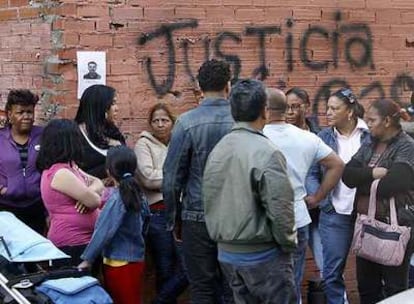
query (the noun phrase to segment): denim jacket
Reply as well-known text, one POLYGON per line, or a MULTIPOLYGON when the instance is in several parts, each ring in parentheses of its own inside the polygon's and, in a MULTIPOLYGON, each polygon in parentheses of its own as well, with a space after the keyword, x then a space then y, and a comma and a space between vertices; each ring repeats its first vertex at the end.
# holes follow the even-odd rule
POLYGON ((7 187, 6 193, 0 196, 0 206, 19 207, 24 208, 41 201, 40 184, 41 175, 36 166, 36 160, 40 146, 40 139, 43 129, 43 127, 33 126, 29 137, 28 146, 28 159, 26 168, 22 168, 19 152, 16 144, 12 138, 10 128, 6 127, 0 130, 0 144, 1 148, 0 161, 0 185, 7 187))
POLYGON ((321 130, 321 129, 318 122, 318 118, 317 116, 313 114, 314 115, 309 116, 305 118, 306 125, 308 126, 310 132, 315 133, 313 134, 318 134, 321 130))
POLYGON ((143 231, 144 222, 150 213, 147 201, 142 195, 141 202, 141 212, 127 211, 120 197, 119 189, 116 188, 102 210, 95 225, 95 229, 90 242, 80 258, 91 262, 95 260, 99 255, 111 259, 133 262, 144 260, 145 247, 143 231))
POLYGON ((173 130, 166 158, 163 169, 163 193, 164 201, 167 207, 167 229, 172 230, 179 212, 179 208, 182 208, 181 216, 181 220, 204 222, 204 214, 201 194, 202 178, 205 165, 208 155, 217 143, 225 134, 229 133, 234 122, 231 114, 229 101, 222 99, 215 99, 207 98, 202 101, 200 106, 181 115, 178 119, 173 130))
MULTIPOLYGON (((322 178, 325 173, 325 169, 319 164, 314 164, 310 170, 306 182, 306 187, 308 194, 312 194, 316 192, 321 184, 322 178)), ((334 127, 328 127, 319 132, 318 135, 328 146, 332 148, 335 153, 338 153, 338 146, 337 137, 334 131, 334 127)), ((332 190, 319 204, 319 208, 327 212, 333 210, 332 199, 332 190)), ((361 145, 371 142, 370 132, 366 129, 362 129, 361 140, 361 145)))

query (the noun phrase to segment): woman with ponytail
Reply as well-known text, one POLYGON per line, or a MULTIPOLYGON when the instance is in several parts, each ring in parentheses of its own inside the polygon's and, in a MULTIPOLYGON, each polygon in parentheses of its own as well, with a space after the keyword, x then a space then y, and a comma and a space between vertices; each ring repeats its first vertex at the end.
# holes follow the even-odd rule
POLYGON ((106 167, 109 177, 113 179, 115 187, 104 207, 97 221, 91 241, 81 256, 84 261, 77 267, 82 268, 90 267, 94 260, 102 254, 104 266, 103 271, 105 286, 116 304, 141 303, 141 284, 144 268, 144 256, 145 248, 143 232, 145 230, 144 223, 149 213, 147 202, 134 176, 137 165, 137 161, 134 151, 123 145, 109 148, 106 161, 106 167))

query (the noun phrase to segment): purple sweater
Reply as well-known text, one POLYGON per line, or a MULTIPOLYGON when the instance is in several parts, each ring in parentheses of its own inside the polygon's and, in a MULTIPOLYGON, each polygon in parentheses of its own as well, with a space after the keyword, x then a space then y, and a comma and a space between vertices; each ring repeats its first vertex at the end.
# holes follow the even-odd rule
POLYGON ((0 196, 0 206, 16 207, 21 208, 27 207, 41 200, 40 191, 40 174, 36 168, 36 159, 40 147, 39 143, 43 128, 34 126, 30 134, 28 144, 28 161, 25 170, 22 168, 21 161, 18 149, 11 135, 10 127, 0 129, 0 185, 7 187, 7 192, 0 196))

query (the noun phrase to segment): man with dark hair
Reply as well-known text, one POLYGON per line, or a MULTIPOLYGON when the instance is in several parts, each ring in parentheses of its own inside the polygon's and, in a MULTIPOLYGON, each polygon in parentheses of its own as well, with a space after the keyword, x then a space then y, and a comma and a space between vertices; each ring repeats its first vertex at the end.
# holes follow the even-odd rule
POLYGON ((96 72, 97 68, 97 63, 93 61, 89 61, 91 62, 88 62, 88 73, 83 76, 84 79, 90 79, 94 80, 101 79, 101 75, 100 75, 96 72))
POLYGON ((262 132, 267 117, 266 106, 266 93, 263 84, 256 80, 240 80, 232 89, 230 99, 232 115, 236 122, 229 134, 223 137, 210 154, 205 168, 203 180, 203 197, 206 223, 210 237, 218 243, 218 259, 233 291, 233 295, 236 303, 256 304, 260 303, 293 304, 296 300, 293 271, 292 253, 296 247, 296 234, 292 188, 287 175, 285 158, 262 132))
POLYGON ((167 229, 173 230, 177 239, 181 239, 181 226, 182 228, 183 252, 190 283, 192 303, 201 304, 221 303, 220 298, 224 295, 224 302, 231 303, 233 302, 230 290, 222 280, 217 259, 217 244, 210 239, 205 224, 203 202, 201 195, 201 186, 204 168, 209 153, 220 139, 229 132, 234 122, 231 116, 229 103, 226 99, 230 89, 230 69, 228 63, 212 59, 203 63, 198 72, 198 81, 204 97, 200 105, 196 108, 183 114, 178 118, 173 130, 163 170, 163 192, 164 202, 167 208, 167 229), (224 288, 220 287, 222 283, 224 288))

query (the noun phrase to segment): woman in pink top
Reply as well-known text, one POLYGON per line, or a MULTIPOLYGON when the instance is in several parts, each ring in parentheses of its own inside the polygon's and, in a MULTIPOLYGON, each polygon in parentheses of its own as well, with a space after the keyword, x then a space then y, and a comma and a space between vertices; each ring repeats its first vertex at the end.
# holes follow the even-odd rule
POLYGON ((41 195, 46 208, 49 214, 50 223, 48 238, 60 249, 72 257, 71 261, 64 261, 59 265, 77 265, 81 262, 80 256, 91 238, 98 213, 96 208, 100 206, 100 195, 104 188, 100 180, 83 172, 77 165, 82 158, 81 134, 75 122, 65 119, 51 121, 45 128, 41 140, 41 146, 37 160, 37 168, 42 172, 41 181, 41 195))

